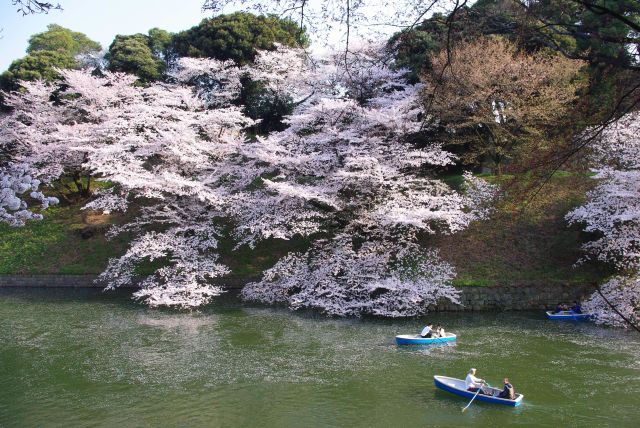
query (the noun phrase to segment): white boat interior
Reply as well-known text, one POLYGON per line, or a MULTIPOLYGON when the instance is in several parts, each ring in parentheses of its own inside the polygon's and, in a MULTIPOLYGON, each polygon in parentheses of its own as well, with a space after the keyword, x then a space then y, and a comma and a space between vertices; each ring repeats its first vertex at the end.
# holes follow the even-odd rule
MULTIPOLYGON (((466 385, 464 380, 443 376, 433 376, 438 380, 448 386, 462 391, 467 391, 466 385)), ((488 395, 497 400, 512 401, 516 401, 503 398, 498 398, 497 395, 503 390, 501 389, 487 386, 483 386, 482 389, 486 396, 488 395)), ((516 394, 516 400, 523 394, 516 394)))
MULTIPOLYGON (((399 335, 395 336, 398 338, 409 339, 437 339, 441 337, 436 337, 424 338, 418 334, 406 334, 404 335, 399 335)), ((453 333, 446 333, 444 334, 446 335, 441 338, 453 338, 457 336, 453 333)))

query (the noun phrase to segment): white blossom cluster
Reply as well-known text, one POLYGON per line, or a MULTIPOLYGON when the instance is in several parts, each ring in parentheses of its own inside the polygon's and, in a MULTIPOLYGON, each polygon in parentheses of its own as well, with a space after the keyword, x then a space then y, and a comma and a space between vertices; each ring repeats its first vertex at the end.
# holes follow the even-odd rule
POLYGON ((393 317, 418 315, 426 311, 428 306, 443 298, 459 304, 458 290, 448 285, 455 275, 452 267, 440 259, 435 251, 426 251, 414 243, 397 244, 395 239, 379 239, 343 233, 329 240, 318 240, 310 250, 303 254, 297 253, 289 254, 265 273, 262 281, 247 285, 242 292, 243 298, 270 303, 285 303, 296 309, 306 307, 319 308, 331 315, 343 316, 369 314, 393 317))
MULTIPOLYGON (((595 159, 598 165, 594 177, 598 182, 597 187, 588 193, 588 202, 566 215, 570 224, 579 223, 584 225, 584 231, 597 233, 599 237, 583 246, 588 256, 611 264, 623 275, 612 279, 602 287, 602 291, 612 303, 628 318, 636 322, 640 321, 640 284, 637 279, 640 266, 640 112, 634 112, 626 115, 602 131, 594 146, 595 159)), ((623 322, 597 292, 585 303, 585 308, 594 313, 598 322, 619 325, 623 322)))
POLYGON ((0 168, 0 222, 5 222, 12 226, 23 226, 29 220, 38 220, 42 219, 42 215, 34 212, 29 209, 23 195, 27 193, 34 200, 40 202, 41 208, 46 209, 50 205, 54 205, 59 202, 57 198, 53 197, 48 197, 39 191, 40 181, 32 176, 28 167, 24 165, 14 165, 8 167, 0 168))
MULTIPOLYGON (((11 94, 10 101, 13 110, 3 123, 4 132, 15 149, 14 160, 22 162, 50 181, 58 177, 66 170, 77 167, 89 171, 98 180, 109 183, 111 187, 97 193, 85 208, 102 210, 106 212, 127 210, 136 201, 131 222, 111 231, 111 236, 122 231, 134 236, 130 247, 124 255, 111 261, 101 277, 113 288, 137 280, 139 267, 159 262, 154 274, 145 278, 135 296, 152 306, 164 305, 186 307, 200 306, 221 292, 221 288, 210 284, 209 279, 227 274, 229 270, 217 262, 218 224, 232 188, 226 184, 239 169, 234 157, 239 157, 237 146, 245 140, 242 129, 254 122, 231 104, 227 86, 219 87, 220 99, 216 107, 191 87, 180 83, 159 83, 146 87, 134 86, 135 76, 107 72, 99 78, 85 71, 61 70, 64 87, 24 82, 25 94, 11 94), (55 90, 59 101, 54 106, 49 100, 55 90)), ((230 70, 226 63, 215 67, 214 61, 202 60, 199 69, 230 70)), ((220 82, 232 82, 238 70, 230 69, 231 78, 220 74, 220 82)), ((13 216, 25 219, 29 212, 22 210, 13 216)), ((10 200, 12 210, 17 203, 10 200)), ((38 187, 35 179, 32 187, 38 187)))
POLYGON ((619 327, 628 328, 629 324, 620 317, 615 311, 611 309, 610 303, 614 305, 617 311, 624 315, 627 319, 637 325, 640 321, 640 285, 638 275, 637 274, 630 276, 617 276, 609 280, 599 288, 602 294, 595 292, 584 302, 583 307, 584 310, 595 315, 595 323, 619 327), (603 294, 609 302, 608 304, 602 296, 603 294))

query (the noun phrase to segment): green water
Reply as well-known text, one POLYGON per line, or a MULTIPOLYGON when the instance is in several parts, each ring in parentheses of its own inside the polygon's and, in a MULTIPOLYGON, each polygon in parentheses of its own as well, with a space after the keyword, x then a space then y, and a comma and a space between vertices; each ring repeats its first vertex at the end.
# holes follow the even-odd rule
POLYGON ((591 325, 550 322, 537 313, 473 314, 443 314, 430 317, 460 336, 456 345, 422 349, 400 349, 394 345, 393 335, 417 331, 424 320, 330 319, 313 312, 293 313, 284 309, 245 305, 230 296, 199 312, 191 313, 151 310, 130 302, 126 296, 75 290, 56 291, 0 291, 0 426, 200 426, 321 427, 472 426, 640 426, 640 335, 591 325), (462 378, 470 366, 478 367, 480 376, 497 385, 505 374, 525 397, 522 407, 510 408, 480 403, 461 413, 466 400, 435 389, 432 378, 435 373, 462 378))

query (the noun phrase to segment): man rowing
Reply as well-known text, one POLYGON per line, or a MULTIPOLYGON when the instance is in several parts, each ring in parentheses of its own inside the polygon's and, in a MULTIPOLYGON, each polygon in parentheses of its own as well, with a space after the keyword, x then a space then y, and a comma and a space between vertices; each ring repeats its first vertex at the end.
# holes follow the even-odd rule
POLYGON ((481 387, 487 382, 483 379, 478 378, 474 375, 476 374, 476 368, 471 368, 468 373, 465 380, 465 386, 468 391, 472 392, 476 392, 480 390, 479 394, 485 394, 481 387))

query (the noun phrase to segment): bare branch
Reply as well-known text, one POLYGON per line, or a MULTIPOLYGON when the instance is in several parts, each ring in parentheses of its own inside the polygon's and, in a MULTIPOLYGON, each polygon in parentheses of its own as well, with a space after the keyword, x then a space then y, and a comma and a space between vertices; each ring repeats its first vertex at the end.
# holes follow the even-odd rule
POLYGON ((45 2, 34 0, 11 0, 13 6, 18 6, 17 11, 23 14, 23 16, 34 14, 48 14, 52 10, 62 10, 61 4, 57 3, 53 3, 45 2))

